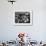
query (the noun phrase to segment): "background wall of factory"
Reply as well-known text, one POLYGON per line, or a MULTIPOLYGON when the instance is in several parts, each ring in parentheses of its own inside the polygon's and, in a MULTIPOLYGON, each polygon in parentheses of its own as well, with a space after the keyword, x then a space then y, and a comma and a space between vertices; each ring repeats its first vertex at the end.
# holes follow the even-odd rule
POLYGON ((45 14, 46 10, 46 0, 16 0, 16 1, 13 5, 9 2, 7 1, 9 0, 0 0, 0 42, 2 40, 6 40, 4 41, 9 40, 15 40, 17 36, 18 33, 21 32, 25 32, 29 34, 30 34, 31 39, 39 41, 42 40, 44 40, 42 41, 46 40, 46 12, 45 14), (14 22, 15 16, 15 11, 17 11, 18 10, 28 10, 28 11, 32 10, 33 12, 33 25, 31 26, 15 26, 14 22))

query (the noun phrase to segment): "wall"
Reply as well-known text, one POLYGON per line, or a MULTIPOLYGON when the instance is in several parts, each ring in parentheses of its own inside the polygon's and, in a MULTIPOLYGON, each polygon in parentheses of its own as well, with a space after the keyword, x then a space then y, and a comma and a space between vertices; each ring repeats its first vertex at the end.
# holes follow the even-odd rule
POLYGON ((45 37, 46 33, 46 1, 44 0, 17 0, 16 3, 13 4, 13 5, 9 2, 6 0, 0 0, 0 40, 9 40, 13 39, 14 40, 17 36, 18 32, 25 32, 30 34, 32 39, 35 40, 39 41, 41 40, 45 41, 43 40, 46 40, 46 35, 45 37), (14 21, 15 11, 17 11, 18 10, 28 10, 28 11, 32 10, 33 12, 33 25, 31 26, 15 26, 14 21))

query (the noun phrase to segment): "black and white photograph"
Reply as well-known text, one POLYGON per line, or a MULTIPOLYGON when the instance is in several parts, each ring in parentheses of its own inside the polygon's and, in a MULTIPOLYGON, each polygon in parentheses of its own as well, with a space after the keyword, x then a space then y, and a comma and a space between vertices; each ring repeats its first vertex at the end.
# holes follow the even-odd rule
POLYGON ((20 12, 15 12, 15 24, 18 25, 32 25, 32 12, 24 11, 20 12))

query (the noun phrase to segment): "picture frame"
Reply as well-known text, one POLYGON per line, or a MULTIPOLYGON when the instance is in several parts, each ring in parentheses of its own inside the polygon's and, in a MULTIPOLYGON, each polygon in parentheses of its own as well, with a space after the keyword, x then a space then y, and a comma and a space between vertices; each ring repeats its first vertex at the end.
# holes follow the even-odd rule
POLYGON ((15 14, 15 25, 18 26, 32 26, 33 22, 33 14, 32 10, 30 11, 16 11, 15 14))

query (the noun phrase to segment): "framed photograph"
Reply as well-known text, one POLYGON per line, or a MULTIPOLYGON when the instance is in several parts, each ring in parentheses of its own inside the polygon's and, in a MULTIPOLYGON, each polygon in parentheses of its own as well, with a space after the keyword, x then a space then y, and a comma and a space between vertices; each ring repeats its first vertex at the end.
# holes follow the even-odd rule
POLYGON ((16 11, 15 14, 15 25, 20 26, 31 26, 32 24, 33 15, 32 17, 32 11, 16 11))

